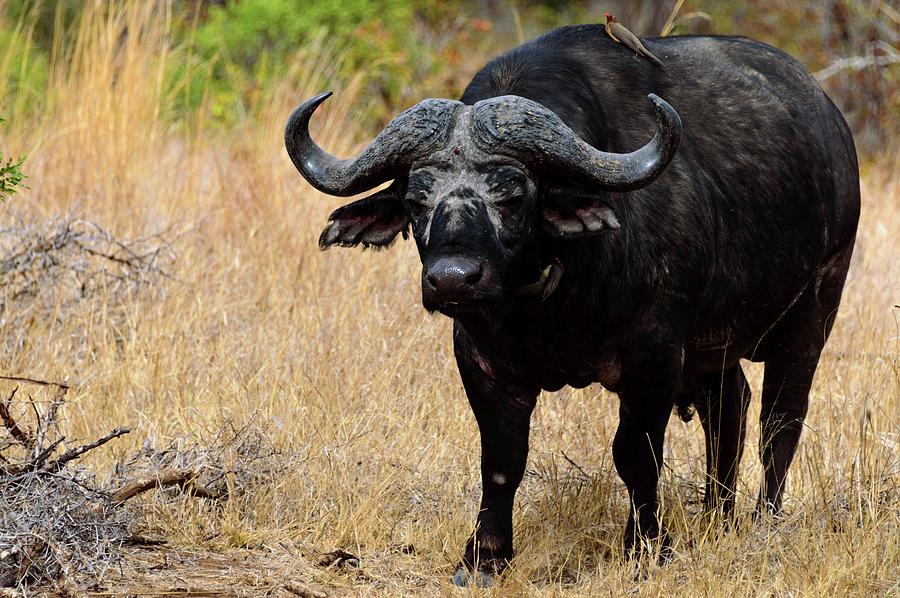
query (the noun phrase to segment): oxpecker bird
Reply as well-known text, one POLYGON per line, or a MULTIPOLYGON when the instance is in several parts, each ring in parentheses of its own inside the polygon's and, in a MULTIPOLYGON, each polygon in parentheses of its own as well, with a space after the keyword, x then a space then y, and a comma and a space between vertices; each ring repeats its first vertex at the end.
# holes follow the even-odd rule
POLYGON ((623 44, 632 50, 637 54, 646 58, 657 66, 662 67, 662 62, 644 46, 640 39, 623 25, 618 23, 615 16, 607 12, 605 15, 607 21, 605 27, 606 32, 615 42, 623 44))

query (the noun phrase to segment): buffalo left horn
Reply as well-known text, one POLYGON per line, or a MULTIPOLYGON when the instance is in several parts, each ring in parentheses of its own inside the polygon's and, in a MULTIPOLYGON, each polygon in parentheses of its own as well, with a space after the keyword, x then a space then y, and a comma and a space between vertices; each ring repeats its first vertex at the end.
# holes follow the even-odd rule
POLYGON ((296 168, 313 187, 329 195, 348 196, 369 190, 386 181, 406 175, 413 161, 438 149, 446 143, 459 110, 463 105, 456 101, 441 99, 427 99, 395 117, 379 135, 355 158, 340 159, 327 153, 312 140, 309 131, 309 124, 312 114, 332 93, 326 92, 316 96, 297 107, 288 119, 285 131, 285 143, 287 151, 296 168))
POLYGON ((605 152, 588 145, 553 112, 537 102, 517 96, 504 96, 481 101, 476 104, 473 125, 475 142, 489 153, 498 153, 518 159, 534 169, 558 173, 565 172, 578 175, 604 189, 612 191, 627 191, 645 186, 659 176, 673 158, 681 140, 682 124, 679 115, 669 104, 654 94, 648 94, 656 115, 656 134, 649 143, 637 150, 623 154, 605 152))

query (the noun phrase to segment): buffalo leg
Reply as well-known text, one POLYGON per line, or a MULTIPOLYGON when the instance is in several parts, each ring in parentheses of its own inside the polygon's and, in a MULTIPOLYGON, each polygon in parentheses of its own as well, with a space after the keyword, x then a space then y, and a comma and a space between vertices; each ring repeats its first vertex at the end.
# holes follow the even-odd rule
POLYGON ((705 490, 705 503, 707 511, 714 511, 721 507, 724 517, 730 517, 733 512, 738 469, 744 446, 747 410, 750 402, 750 389, 740 365, 736 365, 721 372, 704 376, 698 382, 700 386, 695 403, 705 434, 707 471, 705 490))
POLYGON ((760 456, 764 469, 764 479, 759 498, 758 512, 767 511, 774 514, 780 513, 786 476, 796 450, 808 407, 808 395, 816 366, 815 362, 778 361, 774 360, 766 363, 762 400, 761 421, 760 456))
POLYGON ((455 348, 459 369, 466 393, 479 427, 481 443, 481 466, 482 498, 475 531, 467 542, 462 560, 453 579, 457 585, 491 585, 494 576, 503 570, 513 555, 512 530, 512 512, 515 494, 524 474, 528 450, 530 419, 539 389, 528 391, 503 383, 487 373, 478 362, 486 362, 458 331, 455 337, 455 348))
POLYGON ((659 523, 657 488, 662 465, 664 436, 669 417, 673 407, 682 364, 674 361, 667 364, 648 364, 625 380, 620 394, 619 424, 613 443, 613 457, 617 472, 627 487, 631 506, 624 539, 626 554, 630 555, 643 549, 646 542, 661 541, 664 549, 667 545, 667 538, 659 523))
POLYGON ((761 415, 760 455, 764 470, 764 479, 760 494, 757 512, 780 513, 786 476, 796 450, 808 407, 808 396, 821 352, 831 330, 838 307, 852 251, 852 245, 823 265, 815 278, 788 312, 764 340, 764 352, 765 368, 761 415))

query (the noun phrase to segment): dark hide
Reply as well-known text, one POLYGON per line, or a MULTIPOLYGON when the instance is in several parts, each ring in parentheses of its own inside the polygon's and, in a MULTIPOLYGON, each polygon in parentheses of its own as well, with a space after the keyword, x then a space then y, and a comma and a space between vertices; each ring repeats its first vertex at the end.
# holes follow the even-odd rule
POLYGON ((639 539, 667 542, 657 518, 657 488, 665 427, 674 403, 696 405, 707 433, 708 465, 707 504, 731 512, 749 392, 738 362, 743 357, 766 362, 761 453, 766 472, 758 509, 777 511, 804 415, 813 374, 836 311, 854 242, 859 210, 858 168, 851 134, 840 113, 801 64, 770 46, 743 38, 681 37, 645 41, 666 67, 660 70, 609 39, 598 25, 555 30, 493 61, 477 74, 461 98, 467 105, 495 95, 521 95, 546 105, 587 142, 604 151, 627 152, 653 132, 644 96, 653 91, 678 110, 685 132, 676 158, 653 184, 624 194, 581 188, 577 181, 543 180, 543 209, 574 214, 576 207, 593 206, 606 224, 597 235, 574 223, 577 235, 558 235, 557 218, 549 218, 548 235, 539 240, 539 262, 561 261, 565 274, 548 300, 509 302, 502 320, 456 319, 454 339, 460 371, 482 433, 484 491, 476 536, 468 543, 458 581, 478 562, 482 571, 500 567, 512 555, 510 506, 525 466, 529 417, 539 390, 600 382, 620 395, 620 425, 613 444, 614 461, 634 503, 624 536, 627 549, 637 548, 639 539))
MULTIPOLYGON (((654 92, 678 110, 684 134, 676 157, 653 183, 629 192, 610 192, 563 172, 535 172, 517 160, 481 155, 456 135, 445 148, 411 164, 406 198, 392 200, 391 218, 402 203, 423 260, 423 295, 427 306, 455 318, 454 343, 460 374, 481 432, 483 497, 476 531, 466 547, 457 582, 482 581, 512 556, 512 504, 526 465, 530 414, 540 391, 600 383, 620 396, 620 424, 613 443, 614 462, 633 503, 624 538, 628 551, 667 541, 657 516, 657 489, 665 429, 673 407, 696 408, 707 434, 707 506, 731 512, 749 393, 739 362, 743 358, 766 362, 760 452, 765 471, 758 509, 778 512, 787 470, 797 445, 813 375, 837 309, 854 242, 859 210, 858 168, 851 134, 842 116, 807 71, 796 60, 764 44, 738 37, 681 37, 643 40, 665 66, 660 69, 609 39, 601 25, 557 29, 494 60, 476 75, 461 98, 464 105, 503 95, 523 96, 548 107, 584 141, 606 152, 629 153, 654 135, 653 112, 645 97, 654 92), (463 279, 471 283, 470 301, 462 300, 463 279), (453 275, 449 296, 439 274, 453 275), (556 287, 546 292, 548 271, 556 287), (493 180, 477 173, 494 169, 493 180)), ((356 228, 339 225, 332 242, 358 243, 356 228)), ((389 217, 394 235, 404 228, 389 217)))

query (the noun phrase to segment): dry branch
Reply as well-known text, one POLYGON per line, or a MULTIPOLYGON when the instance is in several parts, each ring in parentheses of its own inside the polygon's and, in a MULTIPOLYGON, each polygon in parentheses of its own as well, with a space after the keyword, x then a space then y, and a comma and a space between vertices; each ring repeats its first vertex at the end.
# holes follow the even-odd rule
POLYGON ((40 380, 27 377, 16 376, 0 375, 0 380, 30 383, 42 386, 53 386, 61 389, 68 390, 69 386, 62 383, 40 380))
POLYGON ((57 391, 49 406, 43 419, 45 425, 39 426, 35 433, 35 444, 38 446, 43 446, 51 427, 56 424, 59 408, 64 404, 69 387, 61 384, 57 384, 57 391))
POLYGON ((894 55, 872 56, 858 56, 839 59, 834 62, 827 67, 813 74, 818 81, 824 81, 839 73, 844 70, 850 70, 859 71, 870 67, 877 66, 877 67, 900 63, 900 54, 892 54, 894 55))
POLYGON ((877 41, 867 45, 866 55, 841 58, 836 60, 825 68, 813 74, 818 81, 824 81, 844 70, 850 70, 857 71, 872 67, 880 67, 900 63, 900 51, 884 41, 877 41))
POLYGON ((33 446, 33 441, 26 433, 22 431, 12 416, 9 410, 9 406, 12 402, 19 388, 15 387, 12 391, 9 398, 4 402, 0 402, 0 418, 13 439, 17 441, 25 450, 30 450, 33 446))
POLYGON ((196 474, 190 471, 179 471, 171 470, 162 472, 157 475, 145 477, 131 482, 122 487, 111 495, 111 501, 114 506, 118 506, 130 499, 144 492, 157 488, 164 488, 176 485, 183 485, 189 482, 196 474))
POLYGON ((236 427, 230 421, 218 426, 214 435, 198 444, 186 437, 177 438, 163 447, 154 447, 148 444, 139 452, 117 466, 117 482, 126 485, 135 479, 153 479, 168 471, 188 471, 196 474, 185 489, 191 496, 216 500, 242 495, 255 485, 277 479, 297 461, 299 455, 282 453, 272 443, 269 431, 260 425, 254 415, 246 424, 236 427))
MULTIPOLYGON (((0 418, 11 435, 25 450, 36 453, 31 460, 0 470, 0 475, 14 475, 36 471, 47 473, 57 473, 72 461, 118 437, 130 433, 130 428, 117 428, 105 436, 67 451, 57 459, 45 465, 46 462, 65 438, 61 436, 46 446, 44 442, 50 430, 56 426, 58 411, 64 400, 69 387, 65 385, 22 377, 0 376, 1 379, 32 383, 44 386, 56 386, 58 390, 51 402, 44 417, 40 416, 32 400, 31 405, 37 425, 35 431, 31 433, 22 430, 10 413, 9 408, 18 388, 14 389, 6 402, 0 402, 0 418)), ((4 462, 11 462, 4 457, 4 462)))
POLYGON ((327 594, 323 591, 317 590, 306 585, 296 582, 289 582, 283 586, 285 590, 293 594, 302 598, 326 598, 327 594))
POLYGON ((221 493, 217 493, 196 484, 197 472, 185 470, 167 470, 155 475, 145 477, 128 483, 112 494, 110 500, 113 506, 120 506, 128 500, 140 494, 156 488, 166 488, 175 486, 182 487, 185 492, 196 497, 216 500, 226 497, 221 493))
POLYGON ((30 462, 24 465, 17 473, 35 471, 41 469, 46 461, 55 451, 58 446, 64 441, 65 437, 60 437, 38 453, 30 462))
MULTIPOLYGON (((128 317, 124 309, 137 295, 155 287, 162 278, 174 279, 165 269, 176 262, 170 241, 160 234, 134 238, 118 238, 95 223, 66 216, 35 222, 16 221, 0 228, 0 313, 11 330, 27 331, 32 321, 49 320, 64 321, 76 313, 93 310, 101 306, 115 321, 128 317)), ((0 353, 13 349, 23 340, 19 334, 0 339, 0 353)), ((3 377, 2 379, 48 385, 42 381, 3 377)))
MULTIPOLYGON (((166 500, 177 494, 217 501, 246 493, 254 484, 275 478, 293 463, 295 456, 281 454, 271 443, 269 433, 253 419, 239 428, 226 421, 211 438, 198 445, 181 438, 157 451, 147 443, 142 450, 118 463, 112 479, 100 486, 90 471, 77 464, 80 457, 130 432, 128 428, 118 428, 95 440, 59 450, 64 439, 59 426, 68 386, 25 377, 1 376, 3 380, 40 385, 44 398, 2 402, 0 432, 9 438, 0 442, 0 586, 15 586, 23 591, 46 587, 85 575, 93 578, 119 556, 121 546, 133 540, 138 511, 126 505, 131 498, 153 489, 164 489, 157 498, 166 500), (21 444, 28 437, 27 447, 21 444)), ((337 564, 358 561, 340 557, 337 564)), ((305 595, 320 596, 313 589, 305 595)))
POLYGON ((68 450, 55 460, 48 462, 65 439, 59 429, 59 411, 65 400, 69 386, 22 376, 0 376, 2 380, 33 384, 47 388, 52 394, 45 411, 41 412, 32 397, 14 413, 14 390, 8 400, 0 403, 0 431, 8 431, 8 439, 0 442, 0 547, 0 587, 18 587, 23 593, 29 588, 66 584, 74 573, 92 570, 112 558, 116 547, 132 534, 133 514, 126 512, 97 512, 92 507, 99 498, 107 500, 108 496, 97 484, 89 471, 70 464, 86 453, 126 433, 127 429, 118 429, 99 439, 68 450))
POLYGON ((105 444, 111 440, 130 433, 130 428, 117 428, 108 434, 94 441, 69 450, 57 459, 46 466, 45 471, 58 472, 68 463, 80 457, 87 452, 97 448, 105 444))

